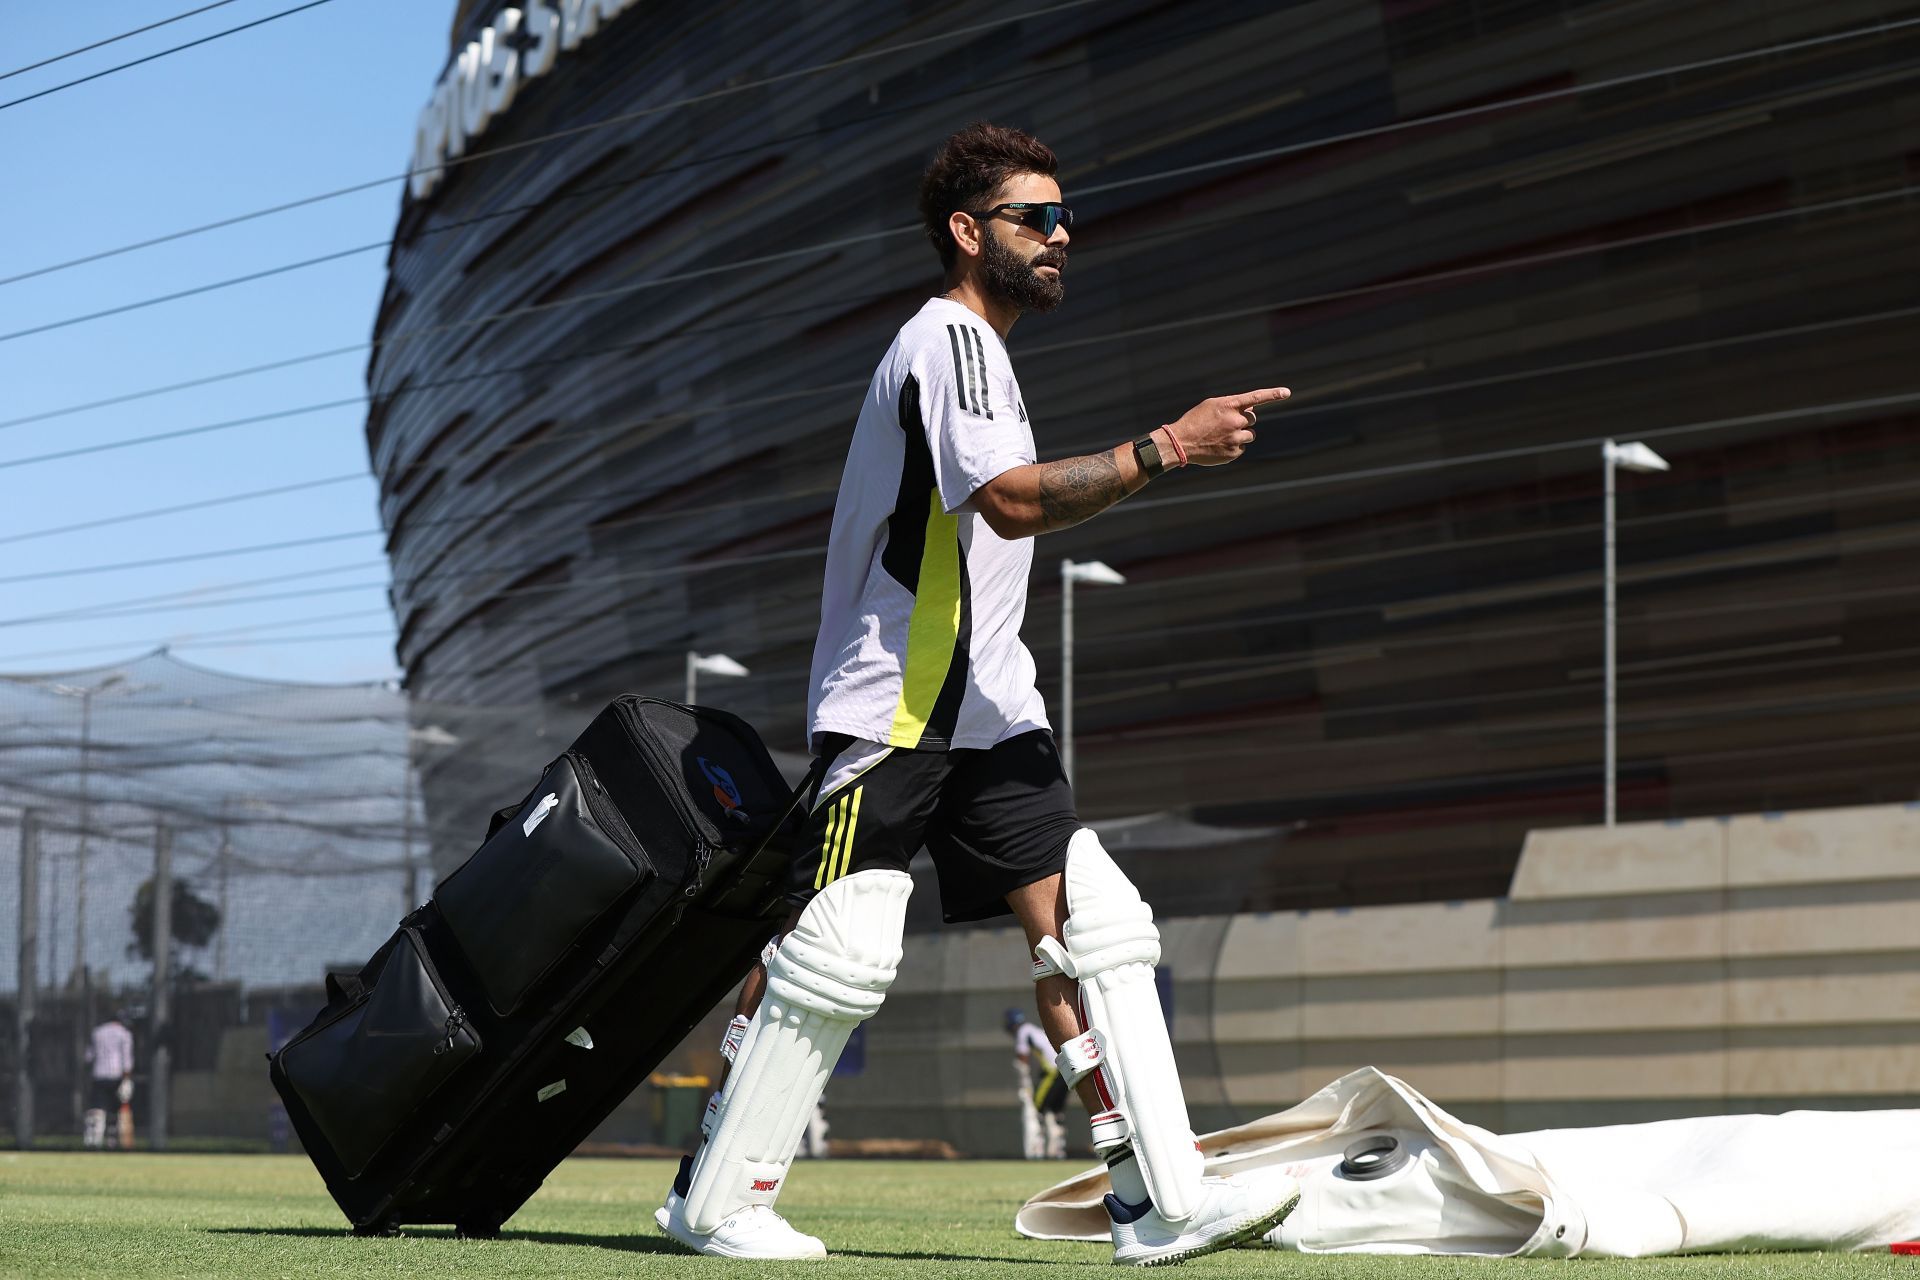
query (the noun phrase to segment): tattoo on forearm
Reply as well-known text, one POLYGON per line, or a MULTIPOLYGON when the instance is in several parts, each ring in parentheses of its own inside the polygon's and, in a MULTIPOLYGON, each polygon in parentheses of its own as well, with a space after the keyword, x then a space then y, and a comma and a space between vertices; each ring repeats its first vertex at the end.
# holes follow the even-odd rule
POLYGON ((1042 468, 1039 481, 1039 501, 1049 529, 1064 528, 1092 517, 1127 496, 1120 470, 1109 456, 1102 454, 1065 459, 1047 464, 1042 468))

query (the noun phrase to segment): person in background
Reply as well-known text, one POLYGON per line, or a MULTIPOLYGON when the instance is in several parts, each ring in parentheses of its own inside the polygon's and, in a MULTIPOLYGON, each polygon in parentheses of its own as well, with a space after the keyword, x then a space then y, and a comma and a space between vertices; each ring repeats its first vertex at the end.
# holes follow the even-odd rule
POLYGON ((87 1149, 102 1149, 107 1145, 108 1115, 131 1101, 134 1058, 132 1033, 123 1020, 124 1014, 117 1012, 92 1030, 87 1054, 92 1078, 84 1119, 83 1144, 87 1149))
POLYGON ((1065 1158, 1064 1112, 1068 1090, 1059 1073, 1055 1060, 1057 1051, 1037 1025, 1028 1021, 1021 1010, 1011 1007, 1005 1011, 1005 1027, 1015 1042, 1014 1068, 1022 1117, 1022 1149, 1025 1160, 1065 1158))

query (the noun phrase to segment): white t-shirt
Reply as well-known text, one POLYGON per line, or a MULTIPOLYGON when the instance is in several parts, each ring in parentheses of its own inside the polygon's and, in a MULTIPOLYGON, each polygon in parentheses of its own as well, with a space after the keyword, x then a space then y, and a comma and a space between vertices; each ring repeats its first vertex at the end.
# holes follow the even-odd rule
POLYGON ((130 1030, 116 1020, 97 1025, 92 1031, 88 1056, 92 1065, 92 1077, 97 1080, 117 1080, 133 1071, 133 1038, 130 1030))
POLYGON ((1036 1077, 1055 1062, 1056 1052, 1043 1031, 1033 1022, 1022 1022, 1015 1030, 1015 1060, 1017 1064, 1022 1053, 1030 1055, 1028 1066, 1036 1077))
POLYGON ((934 297, 903 327, 873 376, 856 424, 835 508, 823 588, 821 623, 812 660, 808 731, 817 749, 821 734, 836 733, 904 749, 983 749, 1028 730, 1049 727, 1035 683, 1034 661, 1021 639, 1033 539, 1003 540, 968 503, 976 489, 1013 467, 1037 461, 1033 437, 1005 346, 991 326, 960 303, 934 297))

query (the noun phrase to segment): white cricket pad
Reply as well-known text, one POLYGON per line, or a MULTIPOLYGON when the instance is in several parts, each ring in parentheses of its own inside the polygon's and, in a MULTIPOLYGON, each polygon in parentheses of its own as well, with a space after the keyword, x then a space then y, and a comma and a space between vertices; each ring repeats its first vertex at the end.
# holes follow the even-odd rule
POLYGON ((1081 829, 1070 840, 1066 873, 1067 919, 1062 932, 1070 976, 1078 980, 1087 1024, 1099 1031, 1103 1057, 1098 1069, 1101 1086, 1124 1116, 1156 1212, 1172 1222, 1186 1220, 1199 1208, 1204 1161, 1195 1142, 1155 983, 1154 967, 1160 956, 1159 935, 1146 902, 1089 829, 1081 829))
POLYGON ((774 1203, 817 1102, 853 1028, 878 1010, 899 965, 911 876, 902 871, 873 869, 847 875, 824 888, 812 899, 767 966, 767 989, 728 1077, 709 1138, 695 1159, 683 1215, 690 1230, 705 1235, 742 1207, 774 1203))

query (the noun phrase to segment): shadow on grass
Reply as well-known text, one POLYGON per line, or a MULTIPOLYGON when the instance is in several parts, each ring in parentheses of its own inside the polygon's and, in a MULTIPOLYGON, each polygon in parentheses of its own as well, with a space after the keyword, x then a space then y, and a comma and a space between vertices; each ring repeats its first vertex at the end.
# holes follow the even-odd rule
MULTIPOLYGON (((687 1250, 666 1239, 648 1236, 598 1235, 545 1231, 503 1230, 494 1238, 503 1241, 523 1240, 535 1243, 586 1246, 637 1253, 688 1254, 687 1250)), ((210 1233, 305 1238, 353 1239, 357 1237, 351 1228, 289 1227, 224 1227, 209 1229, 210 1233)), ((391 1234, 363 1237, 369 1239, 390 1239, 401 1238, 455 1240, 460 1238, 452 1226, 400 1228, 391 1234)))
POLYGON ((957 1262, 986 1262, 1018 1264, 1024 1266, 1079 1265, 1078 1263, 1064 1263, 1050 1259, 1001 1255, 976 1255, 960 1253, 917 1251, 891 1251, 829 1248, 829 1257, 852 1257, 897 1260, 957 1262))
MULTIPOLYGON (((688 1256, 691 1252, 666 1238, 643 1235, 604 1235, 547 1231, 503 1230, 496 1238, 503 1241, 525 1241, 544 1244, 593 1247, 626 1252, 688 1256)), ((1033 1266, 1068 1265, 1054 1260, 1003 1255, 978 1255, 950 1252, 831 1249, 832 1256, 913 1261, 1010 1263, 1033 1266)), ((356 1238, 351 1228, 293 1227, 210 1227, 210 1233, 301 1238, 356 1238)), ((378 1239, 406 1238, 452 1240, 458 1238, 452 1227, 413 1227, 378 1239)))

